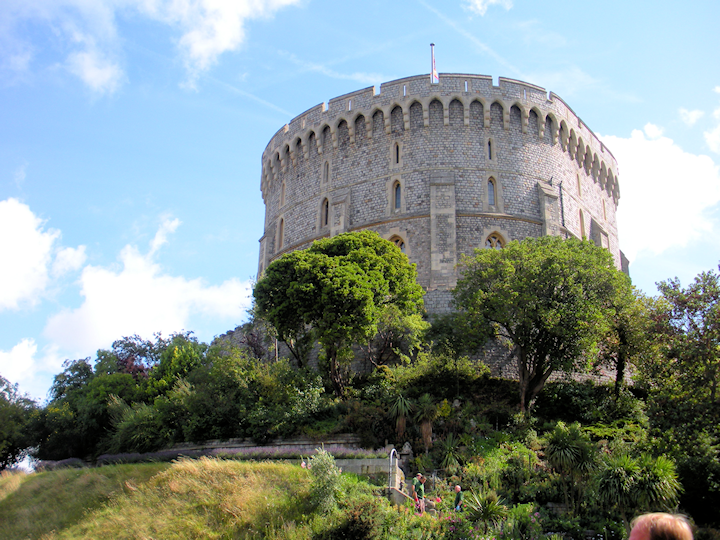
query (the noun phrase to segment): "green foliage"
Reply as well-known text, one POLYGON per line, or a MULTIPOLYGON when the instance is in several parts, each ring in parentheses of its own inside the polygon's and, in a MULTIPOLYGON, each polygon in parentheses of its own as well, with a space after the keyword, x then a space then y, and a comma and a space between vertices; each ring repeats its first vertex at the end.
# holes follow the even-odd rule
POLYGON ((477 389, 477 385, 488 377, 490 371, 488 366, 481 362, 474 362, 465 357, 455 357, 446 353, 434 353, 420 352, 414 361, 406 365, 394 366, 390 368, 394 382, 398 387, 406 389, 410 397, 417 398, 424 393, 429 393, 438 398, 452 399, 461 395, 468 395, 477 389))
POLYGON ((37 408, 35 402, 26 397, 19 395, 17 385, 12 384, 0 375, 0 471, 10 466, 22 457, 28 447, 32 445, 32 438, 30 432, 31 419, 35 415, 37 408))
POLYGON ((488 491, 472 492, 465 500, 467 516, 470 520, 483 525, 485 534, 487 534, 489 526, 498 527, 502 521, 508 517, 508 509, 499 498, 495 491, 489 490, 488 491))
POLYGON ((607 333, 612 312, 611 301, 619 287, 628 286, 627 278, 617 270, 609 252, 589 242, 552 236, 510 242, 503 250, 476 250, 475 257, 462 259, 462 275, 454 292, 455 302, 475 335, 485 338, 498 337, 511 343, 516 350, 519 364, 520 407, 523 412, 540 392, 549 376, 556 371, 572 372, 586 370, 588 358, 597 350, 599 340, 607 333))
POLYGON ((710 271, 699 274, 687 288, 683 289, 677 279, 660 282, 658 286, 667 305, 662 322, 668 345, 666 356, 675 361, 670 369, 674 370, 684 390, 695 394, 696 398, 711 404, 716 402, 717 387, 720 380, 720 274, 710 271))
POLYGON ((340 486, 340 472, 335 464, 335 460, 333 456, 322 448, 317 450, 315 455, 311 456, 309 466, 313 477, 312 490, 312 495, 315 506, 319 509, 321 513, 328 513, 336 507, 338 494, 340 486))
POLYGON ((344 393, 346 367, 338 363, 338 353, 348 350, 353 343, 367 344, 376 333, 385 306, 394 305, 402 317, 419 313, 422 308, 422 288, 417 284, 415 267, 394 244, 381 238, 373 231, 347 233, 317 241, 308 249, 291 252, 272 262, 254 289, 257 312, 274 326, 280 339, 286 342, 302 364, 305 360, 298 351, 297 343, 307 344, 315 338, 324 348, 329 370, 329 376, 338 397, 344 393))
POLYGON ((109 406, 114 432, 109 445, 109 451, 114 453, 129 452, 148 452, 159 449, 168 443, 161 417, 157 409, 144 403, 134 403, 131 407, 116 396, 111 396, 109 406))
POLYGON ((628 518, 635 512, 655 510, 671 510, 676 504, 682 489, 677 476, 674 463, 663 455, 656 458, 645 454, 637 458, 621 453, 609 456, 604 460, 595 477, 596 488, 600 502, 606 506, 619 512, 628 532, 629 528, 628 518))
POLYGON ((550 420, 561 420, 567 423, 579 422, 584 425, 599 423, 609 423, 620 420, 646 425, 647 419, 642 401, 637 399, 627 388, 620 388, 616 395, 614 388, 606 384, 597 384, 591 381, 554 381, 547 384, 537 400, 533 411, 538 417, 550 420))
POLYGON ((395 419, 398 441, 402 441, 404 437, 407 418, 410 416, 414 409, 414 404, 400 393, 393 402, 390 408, 389 413, 391 418, 395 419))
POLYGON ((597 460, 597 450, 590 441, 588 436, 583 432, 579 424, 575 423, 568 426, 562 422, 558 422, 555 427, 546 437, 547 444, 545 451, 549 464, 561 475, 566 507, 573 513, 579 513, 586 482, 588 481, 590 474, 595 468, 597 460))
POLYGON ((459 446, 459 440, 453 433, 449 433, 444 440, 440 440, 440 446, 442 458, 439 466, 447 472, 445 473, 454 474, 459 470, 461 457, 459 446))

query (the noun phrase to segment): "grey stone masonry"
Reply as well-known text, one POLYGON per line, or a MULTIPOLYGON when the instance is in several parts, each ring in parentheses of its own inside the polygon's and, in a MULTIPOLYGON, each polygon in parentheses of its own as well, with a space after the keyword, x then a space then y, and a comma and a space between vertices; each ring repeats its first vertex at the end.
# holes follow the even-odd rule
POLYGON ((399 245, 417 267, 419 283, 426 289, 425 305, 430 314, 450 311, 450 291, 457 282, 458 263, 479 248, 500 248, 511 240, 548 235, 586 237, 610 251, 618 268, 628 268, 619 247, 616 213, 619 198, 618 167, 613 155, 561 98, 535 85, 500 77, 496 86, 489 75, 441 74, 439 84, 431 84, 429 75, 409 77, 351 93, 309 109, 281 128, 271 139, 262 156, 261 190, 266 209, 264 234, 260 240, 259 276, 270 262, 286 252, 307 247, 316 239, 355 230, 370 229, 399 245))

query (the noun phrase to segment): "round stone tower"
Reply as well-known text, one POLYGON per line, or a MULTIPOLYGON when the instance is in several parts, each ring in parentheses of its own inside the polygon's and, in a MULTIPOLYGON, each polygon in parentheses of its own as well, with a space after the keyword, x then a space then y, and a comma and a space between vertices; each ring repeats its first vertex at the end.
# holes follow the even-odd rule
POLYGON ((340 96, 300 114, 276 133, 263 152, 261 193, 266 206, 264 235, 260 240, 259 276, 271 261, 286 252, 307 247, 318 238, 367 228, 396 243, 417 266, 419 283, 426 289, 425 306, 431 314, 446 311, 450 306, 450 291, 457 281, 456 266, 462 255, 471 255, 476 248, 500 248, 510 240, 547 235, 586 237, 611 251, 618 268, 628 269, 619 247, 616 214, 619 192, 617 164, 612 154, 562 99, 540 87, 501 77, 496 87, 488 75, 440 74, 439 84, 432 84, 428 75, 410 77, 382 84, 378 93, 374 87, 340 96))

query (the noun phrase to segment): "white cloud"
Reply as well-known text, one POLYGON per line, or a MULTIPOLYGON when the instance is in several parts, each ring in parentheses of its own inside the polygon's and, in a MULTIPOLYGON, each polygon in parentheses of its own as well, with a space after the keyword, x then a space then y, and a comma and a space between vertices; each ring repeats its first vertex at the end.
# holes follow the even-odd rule
POLYGON ((99 94, 108 93, 113 93, 118 87, 123 76, 123 72, 119 65, 111 61, 103 54, 95 50, 89 50, 81 52, 77 52, 70 55, 67 60, 67 64, 69 71, 80 78, 90 89, 99 94))
POLYGON ((19 384, 21 393, 28 393, 33 397, 43 399, 46 395, 53 374, 57 373, 61 370, 63 360, 55 346, 49 346, 38 353, 38 346, 34 340, 27 338, 23 339, 9 351, 0 350, 0 374, 11 382, 19 384))
POLYGON ((52 266, 52 276, 59 277, 73 271, 77 271, 82 267, 86 260, 86 246, 80 246, 77 248, 73 248, 69 247, 61 249, 56 256, 52 266))
POLYGON ((28 20, 44 22, 61 44, 60 49, 72 48, 65 61, 68 69, 97 93, 111 93, 117 89, 124 75, 120 66, 115 60, 121 48, 122 38, 118 34, 117 18, 141 16, 173 28, 177 33, 175 42, 188 74, 188 85, 193 86, 198 76, 213 66, 221 54, 238 49, 246 39, 245 27, 248 20, 273 16, 279 10, 302 0, 36 0, 30 3, 23 0, 4 0, 0 5, 0 30, 5 29, 4 49, 9 52, 18 51, 14 64, 27 67, 31 58, 25 36, 19 37, 24 21, 28 20), (11 33, 18 35, 14 40, 6 36, 11 33))
POLYGON ((705 213, 720 201, 720 167, 708 156, 691 154, 683 150, 669 138, 662 136, 659 127, 647 124, 644 131, 634 130, 629 138, 610 136, 601 137, 618 161, 620 172, 621 197, 618 212, 621 247, 630 260, 647 253, 656 255, 678 246, 685 246, 691 240, 712 230, 712 223, 705 213))
POLYGON ((681 119, 685 124, 689 126, 693 126, 698 120, 704 116, 704 111, 698 110, 689 110, 684 108, 680 108, 679 112, 681 119))
MULTIPOLYGON (((712 151, 716 153, 720 153, 720 107, 713 112, 713 116, 719 123, 713 128, 703 133, 706 142, 708 146, 712 151)), ((714 90, 716 91, 720 90, 720 87, 718 87, 714 90)))
POLYGON ((60 230, 52 229, 44 230, 44 222, 33 213, 28 206, 12 198, 0 202, 0 252, 4 261, 12 261, 12 264, 0 264, 0 309, 16 309, 24 303, 31 305, 36 304, 50 283, 51 277, 57 277, 70 271, 79 269, 84 262, 85 254, 85 245, 74 248, 60 248, 57 244, 61 236, 60 230))
POLYGON ((512 0, 466 0, 465 4, 467 8, 476 13, 482 16, 484 16, 489 6, 494 5, 499 5, 507 10, 511 9, 513 6, 512 0))
POLYGON ((661 137, 664 131, 664 129, 658 126, 651 123, 647 123, 644 128, 645 134, 651 139, 657 139, 661 137))
POLYGON ((43 230, 43 221, 34 215, 28 206, 15 199, 11 198, 0 202, 0 252, 4 261, 0 266, 0 309, 17 309, 22 302, 36 303, 40 294, 44 291, 49 281, 48 268, 52 258, 53 245, 60 236, 60 232, 53 229, 43 230))
POLYGON ((187 329, 192 318, 196 316, 211 316, 235 323, 243 317, 245 311, 250 305, 250 283, 233 278, 215 286, 210 286, 200 279, 190 279, 168 275, 153 258, 157 250, 167 239, 167 235, 176 229, 180 221, 165 219, 152 241, 148 254, 143 254, 134 246, 126 245, 120 253, 120 269, 87 265, 80 279, 84 301, 78 309, 61 311, 49 319, 44 332, 45 336, 65 350, 76 351, 82 356, 99 348, 106 347, 121 336, 136 334, 149 337, 155 332, 170 333, 187 329))

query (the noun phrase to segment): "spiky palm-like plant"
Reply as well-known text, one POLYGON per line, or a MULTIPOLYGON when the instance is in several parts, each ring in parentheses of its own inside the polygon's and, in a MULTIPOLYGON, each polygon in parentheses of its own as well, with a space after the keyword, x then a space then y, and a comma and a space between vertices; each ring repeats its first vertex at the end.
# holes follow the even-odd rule
POLYGON ((607 507, 618 510, 629 535, 630 529, 627 515, 639 511, 647 511, 659 508, 671 510, 676 503, 682 488, 678 480, 674 463, 663 455, 657 458, 644 454, 638 459, 624 453, 606 458, 596 477, 596 487, 600 501, 607 507))
POLYGON ((441 467, 450 473, 454 474, 460 468, 460 454, 459 450, 460 440, 453 433, 449 433, 443 442, 441 440, 442 453, 443 457, 441 463, 441 467))
POLYGON ((567 426, 562 422, 558 422, 554 429, 547 437, 546 455, 550 464, 561 476, 566 506, 571 513, 578 511, 580 506, 584 480, 586 479, 595 467, 596 459, 596 449, 577 423, 567 426))
POLYGON ((432 425, 438 414, 437 407, 429 394, 425 394, 419 398, 418 403, 417 411, 415 415, 415 420, 420 423, 422 439, 425 447, 425 453, 429 454, 429 449, 432 444, 432 425))
POLYGON ((406 398, 401 394, 399 394, 391 406, 389 412, 390 416, 396 420, 396 431, 399 442, 404 438, 407 418, 412 412, 414 408, 412 401, 406 398))
POLYGON ((496 527, 508 516, 508 510, 495 491, 486 491, 478 493, 471 492, 469 497, 465 501, 468 519, 476 523, 482 523, 484 527, 484 534, 487 534, 489 525, 496 527))

